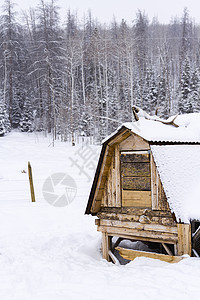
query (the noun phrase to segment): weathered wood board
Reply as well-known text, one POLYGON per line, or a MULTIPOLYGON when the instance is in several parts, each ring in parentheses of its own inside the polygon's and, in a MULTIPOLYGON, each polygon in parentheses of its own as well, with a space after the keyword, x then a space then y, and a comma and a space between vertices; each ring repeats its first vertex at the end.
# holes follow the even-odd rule
POLYGON ((119 144, 116 144, 115 147, 115 171, 116 187, 116 207, 121 207, 121 184, 120 167, 120 157, 119 144))
POLYGON ((191 245, 191 224, 177 224, 178 232, 178 255, 182 255, 187 254, 191 256, 191 250, 192 252, 191 245))
POLYGON ((126 177, 122 178, 122 188, 125 190, 133 190, 146 191, 150 191, 151 189, 151 181, 150 177, 126 177))
POLYGON ((173 233, 177 235, 178 233, 177 226, 165 226, 157 224, 146 224, 138 222, 123 221, 113 220, 97 219, 96 224, 96 225, 101 226, 110 226, 122 228, 131 228, 139 230, 152 231, 169 233, 173 233))
POLYGON ((146 162, 140 162, 136 163, 126 162, 121 164, 121 173, 122 177, 129 176, 135 177, 138 176, 149 176, 150 178, 150 164, 146 162))
POLYGON ((150 160, 150 154, 146 153, 142 153, 142 151, 139 151, 137 155, 137 152, 133 153, 127 151, 126 153, 124 152, 121 153, 121 161, 122 163, 133 162, 149 162, 150 160))
POLYGON ((166 196, 160 179, 153 156, 151 154, 151 182, 152 200, 152 209, 155 210, 166 210, 170 211, 166 196))
POLYGON ((171 263, 176 263, 182 260, 185 257, 178 256, 174 256, 161 254, 149 252, 135 250, 127 249, 121 247, 117 247, 116 250, 118 250, 121 256, 126 259, 130 260, 134 260, 137 257, 145 257, 155 259, 159 259, 159 260, 171 263))
POLYGON ((145 151, 128 151, 126 152, 122 152, 120 156, 121 164, 121 170, 122 192, 122 206, 127 207, 147 207, 147 208, 151 207, 151 184, 150 161, 150 154, 145 151))
POLYGON ((158 224, 162 225, 171 226, 176 225, 176 222, 172 215, 170 211, 152 210, 150 209, 152 208, 140 208, 128 207, 114 208, 104 207, 97 215, 98 218, 103 219, 118 220, 125 221, 140 222, 149 224, 150 223, 158 224))
POLYGON ((122 206, 127 207, 151 207, 151 192, 149 191, 138 191, 122 190, 122 206))
POLYGON ((110 236, 114 236, 123 237, 134 240, 141 240, 157 242, 173 244, 178 242, 178 237, 176 233, 170 232, 161 232, 149 230, 142 230, 135 228, 125 228, 112 226, 100 226, 102 225, 96 227, 98 231, 107 233, 110 236))
POLYGON ((120 151, 141 150, 149 150, 150 148, 148 142, 143 139, 140 137, 134 134, 132 134, 125 140, 120 143, 120 151))

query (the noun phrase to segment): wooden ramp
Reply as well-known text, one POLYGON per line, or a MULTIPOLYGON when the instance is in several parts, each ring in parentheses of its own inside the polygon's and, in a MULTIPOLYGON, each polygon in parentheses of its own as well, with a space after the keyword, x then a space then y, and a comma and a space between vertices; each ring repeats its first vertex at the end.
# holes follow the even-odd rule
POLYGON ((133 260, 137 257, 146 257, 155 259, 159 259, 159 260, 171 263, 176 263, 183 259, 185 257, 161 254, 150 252, 140 251, 136 250, 126 249, 121 247, 117 247, 114 249, 118 250, 120 255, 125 259, 129 260, 133 260))

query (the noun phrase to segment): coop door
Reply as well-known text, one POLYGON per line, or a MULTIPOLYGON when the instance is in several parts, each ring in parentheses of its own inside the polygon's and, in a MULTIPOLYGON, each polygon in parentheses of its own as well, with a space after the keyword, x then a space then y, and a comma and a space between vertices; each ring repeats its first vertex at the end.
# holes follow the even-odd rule
POLYGON ((142 208, 151 207, 151 186, 150 157, 150 153, 147 151, 133 151, 131 152, 121 152, 120 158, 121 162, 121 170, 122 192, 122 206, 129 207, 140 207, 142 208))

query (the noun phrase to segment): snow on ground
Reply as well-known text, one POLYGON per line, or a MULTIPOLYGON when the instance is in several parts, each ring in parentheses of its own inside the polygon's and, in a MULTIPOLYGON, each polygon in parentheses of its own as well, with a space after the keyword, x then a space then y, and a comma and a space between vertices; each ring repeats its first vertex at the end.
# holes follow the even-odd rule
POLYGON ((5 300, 88 300, 121 299, 125 297, 129 299, 199 299, 200 288, 199 284, 200 276, 200 260, 195 258, 188 258, 176 264, 170 264, 156 260, 144 258, 139 258, 124 266, 117 266, 102 259, 100 251, 101 236, 96 230, 94 223, 94 217, 84 215, 85 209, 93 175, 94 160, 90 161, 92 157, 96 159, 99 151, 99 147, 91 146, 89 159, 90 165, 85 161, 80 159, 80 155, 87 146, 81 142, 74 147, 67 143, 56 142, 55 148, 52 147, 50 138, 45 138, 41 135, 31 134, 25 134, 14 132, 0 139, 0 274, 0 299, 5 300), (73 203, 64 207, 54 207, 47 203, 43 197, 42 188, 46 178, 57 172, 66 173, 73 177, 77 185, 77 193, 73 203), (29 160, 32 166, 36 197, 36 203, 31 203, 27 172, 27 164, 29 160), (73 161, 78 161, 80 167, 83 162, 85 173, 75 165, 71 166, 73 161))

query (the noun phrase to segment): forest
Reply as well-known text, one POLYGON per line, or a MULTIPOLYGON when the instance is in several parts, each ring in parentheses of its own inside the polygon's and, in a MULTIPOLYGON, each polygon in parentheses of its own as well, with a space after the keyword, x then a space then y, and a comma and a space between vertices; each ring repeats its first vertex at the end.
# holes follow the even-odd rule
POLYGON ((40 0, 35 8, 31 8, 25 12, 17 13, 15 3, 10 0, 5 0, 0 13, 0 126, 5 128, 6 132, 15 129, 25 132, 39 131, 52 134, 54 140, 58 138, 64 141, 74 140, 76 136, 93 136, 95 143, 100 143, 102 139, 118 127, 121 123, 132 121, 132 106, 136 105, 153 115, 157 109, 158 115, 163 118, 176 114, 199 112, 200 108, 200 27, 190 15, 187 8, 183 9, 182 17, 172 17, 169 24, 162 24, 155 18, 150 21, 147 14, 139 9, 133 13, 133 21, 130 26, 123 18, 119 24, 115 19, 109 24, 102 24, 88 11, 82 20, 78 19, 76 12, 67 11, 65 21, 61 22, 56 1, 47 2, 40 0))

